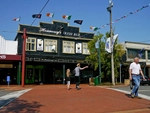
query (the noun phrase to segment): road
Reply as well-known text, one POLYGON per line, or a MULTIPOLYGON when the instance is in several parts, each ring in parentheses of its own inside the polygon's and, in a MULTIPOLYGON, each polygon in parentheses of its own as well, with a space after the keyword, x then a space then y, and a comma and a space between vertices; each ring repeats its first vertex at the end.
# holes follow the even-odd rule
MULTIPOLYGON (((146 85, 142 86, 140 86, 139 90, 139 94, 144 95, 150 98, 150 86, 146 85)), ((122 92, 126 91, 125 94, 126 92, 131 93, 131 90, 129 86, 126 86, 122 87, 110 88, 110 89, 116 90, 122 92)))

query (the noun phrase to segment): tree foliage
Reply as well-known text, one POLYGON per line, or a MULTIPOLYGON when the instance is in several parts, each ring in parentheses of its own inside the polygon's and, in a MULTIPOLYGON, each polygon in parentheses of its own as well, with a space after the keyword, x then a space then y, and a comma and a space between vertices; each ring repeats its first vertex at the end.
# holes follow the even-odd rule
MULTIPOLYGON (((103 38, 104 35, 100 33, 96 34, 93 38, 93 40, 89 41, 88 46, 89 52, 90 50, 90 55, 86 57, 86 61, 87 61, 93 66, 94 70, 98 70, 97 69, 99 65, 98 58, 98 49, 95 48, 95 44, 99 38, 101 40, 100 43, 100 54, 101 60, 100 58, 101 64, 101 77, 105 78, 108 81, 112 80, 111 79, 111 54, 105 51, 105 43, 107 38, 111 36, 110 35, 108 31, 107 33, 106 31, 105 38, 103 38)), ((124 50, 122 45, 118 43, 118 37, 114 44, 114 52, 113 50, 114 56, 114 69, 115 77, 117 78, 119 74, 118 71, 118 69, 120 65, 120 58, 122 57, 125 52, 125 50, 124 50)))

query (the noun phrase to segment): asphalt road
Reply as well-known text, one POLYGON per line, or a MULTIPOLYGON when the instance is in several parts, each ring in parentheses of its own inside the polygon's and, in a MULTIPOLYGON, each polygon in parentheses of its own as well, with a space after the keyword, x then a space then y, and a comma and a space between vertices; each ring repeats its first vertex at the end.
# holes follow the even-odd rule
MULTIPOLYGON (((150 96, 150 86, 146 85, 142 86, 140 86, 139 90, 139 94, 144 94, 142 95, 150 96)), ((114 88, 112 89, 117 89, 125 91, 127 91, 131 92, 131 90, 129 86, 127 86, 123 87, 114 88)))

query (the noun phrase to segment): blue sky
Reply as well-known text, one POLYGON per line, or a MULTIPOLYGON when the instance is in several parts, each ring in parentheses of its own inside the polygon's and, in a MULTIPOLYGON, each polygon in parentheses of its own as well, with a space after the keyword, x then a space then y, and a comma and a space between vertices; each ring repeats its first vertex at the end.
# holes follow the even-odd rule
MULTIPOLYGON (((36 20, 33 25, 38 26, 40 21, 45 22, 52 22, 52 20, 58 20, 66 22, 69 22, 70 26, 76 26, 80 27, 80 31, 83 32, 92 32, 92 30, 90 30, 90 26, 99 27, 106 24, 107 23, 109 23, 109 14, 106 9, 109 4, 109 0, 50 0, 46 7, 45 8, 42 12, 42 18, 40 19, 36 19, 36 20), (72 15, 72 17, 70 21, 69 21, 62 19, 62 15, 64 15, 64 14, 68 15, 72 15), (72 22, 76 19, 80 19, 84 20, 82 25, 78 25, 72 22), (46 17, 46 13, 47 13, 50 12, 55 13, 55 14, 54 18, 50 18, 46 17)), ((13 40, 15 38, 18 28, 18 24, 26 24, 30 25, 33 21, 32 14, 34 14, 39 13, 42 8, 47 1, 48 0, 0 0, 0 35, 2 35, 5 39, 9 40, 13 40), (20 17, 21 15, 21 21, 19 22, 15 22, 11 20, 14 18, 20 17), (9 31, 7 32, 2 32, 4 31, 9 31)), ((115 28, 115 33, 119 34, 119 42, 128 41, 141 42, 150 43, 150 11, 150 7, 148 7, 135 14, 131 15, 126 18, 119 21, 113 24, 113 28, 115 28)), ((113 15, 113 20, 117 19, 144 6, 149 4, 150 0, 113 0, 114 6, 112 11, 113 15)), ((100 33, 105 34, 105 32, 109 31, 109 26, 106 26, 105 28, 98 30, 100 33)))

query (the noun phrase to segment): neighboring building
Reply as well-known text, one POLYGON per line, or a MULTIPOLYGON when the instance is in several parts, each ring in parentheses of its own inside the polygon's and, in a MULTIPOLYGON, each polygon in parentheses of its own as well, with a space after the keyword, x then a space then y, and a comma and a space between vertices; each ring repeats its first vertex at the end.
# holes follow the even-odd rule
MULTIPOLYGON (((42 22, 39 23, 39 26, 35 26, 25 25, 20 24, 19 27, 17 35, 15 39, 16 40, 18 41, 18 55, 22 55, 22 45, 23 41, 22 37, 23 33, 23 29, 26 28, 28 38, 26 42, 26 67, 25 82, 26 84, 39 83, 49 84, 58 83, 63 83, 64 77, 65 77, 66 69, 69 68, 72 70, 76 67, 76 63, 80 62, 82 66, 87 65, 85 61, 86 56, 89 56, 88 43, 93 38, 94 34, 92 33, 86 33, 80 32, 79 27, 77 27, 69 26, 69 23, 57 21, 53 21, 52 23, 48 23, 42 22)), ((92 76, 93 72, 93 70, 88 69, 83 71, 82 72, 82 82, 88 82, 86 78, 88 77, 86 76, 92 76)), ((72 78, 72 84, 74 80, 72 76, 72 78)))
POLYGON ((126 49, 126 60, 123 64, 124 69, 123 67, 124 70, 125 68, 124 73, 125 74, 126 72, 125 78, 129 77, 128 76, 128 73, 129 65, 132 61, 133 62, 134 57, 138 56, 139 57, 139 53, 144 47, 144 49, 140 54, 141 54, 140 63, 144 73, 145 73, 145 75, 150 77, 150 44, 135 42, 124 41, 126 42, 122 43, 122 46, 123 44, 125 51, 126 49))
POLYGON ((17 53, 18 41, 14 41, 6 40, 1 36, 0 37, 0 84, 7 84, 6 79, 6 78, 9 74, 11 80, 11 84, 16 84, 17 82, 17 71, 19 63, 20 60, 21 62, 21 55, 17 55, 17 53))

